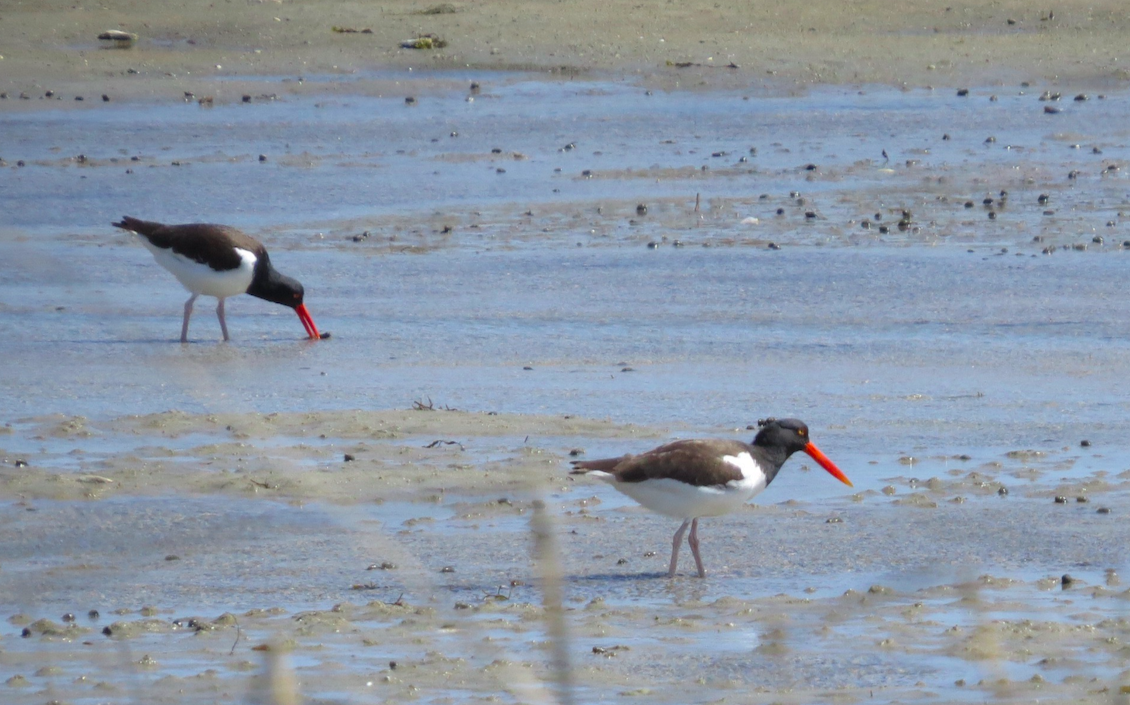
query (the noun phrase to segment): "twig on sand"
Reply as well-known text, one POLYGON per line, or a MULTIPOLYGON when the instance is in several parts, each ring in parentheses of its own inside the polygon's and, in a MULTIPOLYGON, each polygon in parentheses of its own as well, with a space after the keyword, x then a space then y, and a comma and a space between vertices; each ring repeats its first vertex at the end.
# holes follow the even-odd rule
POLYGON ((233 654, 240 640, 242 634, 240 625, 239 625, 237 617, 236 619, 233 614, 233 620, 234 618, 237 631, 235 641, 234 641, 230 651, 229 652, 229 656, 235 655, 233 654))
POLYGON ((562 705, 573 705, 576 701, 574 693, 573 672, 570 656, 570 643, 563 604, 563 574, 554 523, 544 501, 537 500, 533 502, 534 512, 531 522, 531 531, 534 537, 534 553, 542 580, 542 590, 546 619, 546 630, 551 652, 551 668, 558 690, 558 702, 562 705))
POLYGON ((422 447, 428 449, 437 447, 441 445, 458 445, 460 450, 464 452, 465 448, 460 441, 438 439, 422 447))
POLYGON ((430 397, 427 397, 427 403, 419 400, 413 401, 413 410, 422 411, 434 411, 439 410, 456 412, 461 410, 444 404, 442 407, 436 407, 430 397))

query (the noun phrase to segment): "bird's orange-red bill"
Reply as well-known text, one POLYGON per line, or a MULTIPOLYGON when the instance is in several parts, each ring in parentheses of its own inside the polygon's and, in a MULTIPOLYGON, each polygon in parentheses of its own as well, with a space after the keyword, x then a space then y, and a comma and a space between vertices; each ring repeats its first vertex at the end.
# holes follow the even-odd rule
POLYGON ((853 487, 853 484, 839 468, 810 441, 803 450, 827 471, 831 475, 845 484, 853 487))
POLYGON ((306 331, 311 339, 320 339, 319 333, 312 318, 304 304, 301 304, 295 308, 296 312, 302 323, 306 331))

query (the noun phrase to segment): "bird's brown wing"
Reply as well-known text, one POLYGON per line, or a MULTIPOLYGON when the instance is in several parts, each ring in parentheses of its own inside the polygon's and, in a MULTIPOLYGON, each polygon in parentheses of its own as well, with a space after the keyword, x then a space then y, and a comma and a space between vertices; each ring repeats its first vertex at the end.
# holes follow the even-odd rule
POLYGON ((635 483, 651 479, 668 478, 696 486, 717 486, 742 479, 741 470, 721 459, 726 455, 734 456, 750 450, 748 445, 739 441, 710 439, 706 440, 683 440, 664 445, 641 454, 608 459, 573 462, 576 471, 601 470, 613 474, 619 482, 635 483))
POLYGON ((159 248, 170 249, 177 254, 210 266, 213 270, 222 271, 236 269, 242 265, 242 259, 233 248, 240 248, 251 252, 261 259, 266 257, 265 249, 258 241, 235 228, 223 225, 198 223, 177 225, 166 225, 158 222, 146 221, 126 216, 120 223, 113 223, 114 226, 134 232, 146 238, 150 243, 159 248))

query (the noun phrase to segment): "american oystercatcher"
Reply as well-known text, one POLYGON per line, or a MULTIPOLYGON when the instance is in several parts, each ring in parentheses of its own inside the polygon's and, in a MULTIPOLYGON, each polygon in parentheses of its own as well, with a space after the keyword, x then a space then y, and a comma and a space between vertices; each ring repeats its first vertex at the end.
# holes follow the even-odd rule
POLYGON ((716 439, 676 441, 637 455, 586 461, 573 461, 573 474, 589 474, 609 484, 645 507, 663 515, 685 520, 674 535, 668 577, 674 577, 683 535, 690 526, 688 541, 696 562, 699 578, 706 575, 700 554, 697 532, 698 518, 730 514, 767 487, 790 456, 799 450, 805 452, 834 477, 851 487, 852 482, 809 439, 808 426, 798 419, 770 419, 759 420, 759 430, 751 445, 735 440, 716 439))
POLYGON ((192 294, 185 304, 180 342, 186 343, 189 321, 195 300, 201 295, 218 297, 217 313, 225 342, 230 340, 225 319, 224 306, 225 298, 244 293, 295 309, 310 338, 315 340, 320 337, 313 320, 303 302, 304 289, 297 280, 279 273, 271 265, 267 251, 257 240, 232 227, 212 224, 167 225, 126 216, 113 226, 137 233, 158 263, 173 274, 192 294))

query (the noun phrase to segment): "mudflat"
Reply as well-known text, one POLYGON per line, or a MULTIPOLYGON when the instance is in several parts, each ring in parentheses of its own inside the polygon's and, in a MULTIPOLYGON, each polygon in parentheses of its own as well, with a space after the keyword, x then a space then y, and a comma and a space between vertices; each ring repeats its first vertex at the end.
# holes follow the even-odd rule
POLYGON ((1125 314, 1127 72, 1122 63, 1130 25, 1122 3, 766 2, 188 2, 8 2, 0 6, 0 94, 0 319, 8 326, 0 386, 0 700, 6 703, 209 702, 591 702, 633 697, 642 702, 1124 702, 1129 688, 1125 518, 1130 509, 1130 321, 1125 314), (646 512, 603 484, 568 476, 568 460, 640 451, 677 437, 749 438, 758 415, 799 415, 856 486, 850 491, 797 459, 743 512, 702 522, 709 577, 664 577, 673 521, 646 512), (303 341, 292 313, 246 296, 230 301, 233 342, 222 345, 210 307, 200 306, 186 346, 175 342, 185 293, 114 220, 124 216, 233 223, 268 242, 276 265, 301 279, 326 341, 303 341))
MULTIPOLYGON (((393 0, 378 3, 329 0, 150 3, 143 0, 122 0, 101 4, 48 0, 41 2, 8 2, 0 11, 0 90, 31 95, 44 89, 69 90, 82 83, 92 92, 158 93, 218 76, 311 75, 351 74, 389 68, 547 71, 567 76, 597 72, 623 72, 663 86, 697 87, 866 83, 953 87, 1064 80, 1096 87, 1126 84, 1130 76, 1124 49, 1130 42, 1130 17, 1119 0, 1057 2, 1053 8, 1020 0, 981 2, 870 0, 862 2, 717 2, 710 0, 611 3, 598 0, 436 3, 393 0), (116 29, 138 35, 133 44, 97 40, 99 33, 116 29), (404 48, 423 36, 429 49, 404 48)), ((352 88, 380 91, 380 83, 352 88)))

